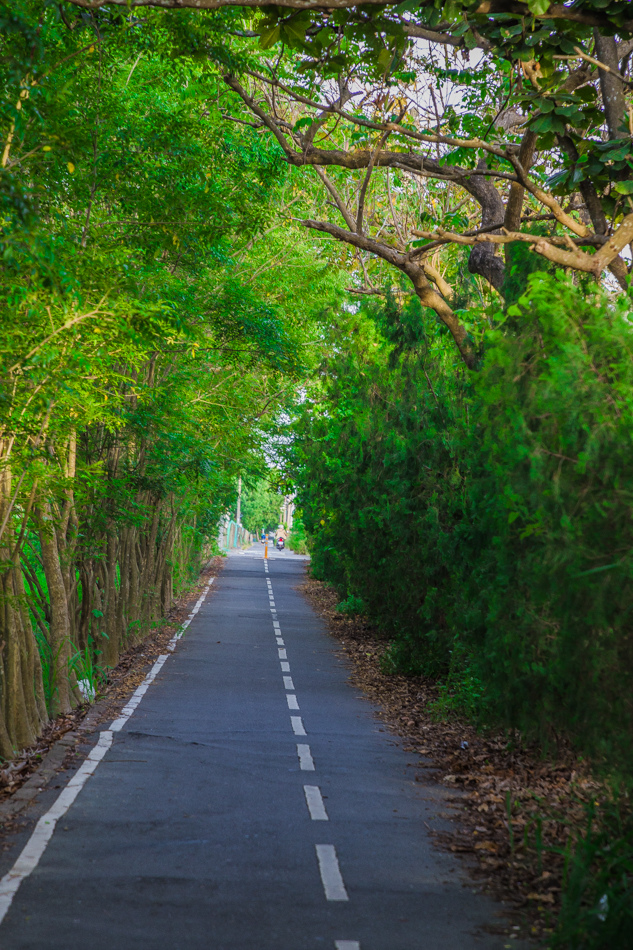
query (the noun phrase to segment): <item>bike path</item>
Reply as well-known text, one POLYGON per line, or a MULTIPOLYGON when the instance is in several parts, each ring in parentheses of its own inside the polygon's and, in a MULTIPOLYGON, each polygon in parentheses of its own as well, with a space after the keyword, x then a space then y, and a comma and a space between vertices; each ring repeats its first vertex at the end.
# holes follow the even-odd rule
POLYGON ((231 557, 208 598, 88 781, 58 825, 35 870, 22 883, 0 928, 1 950, 315 950, 500 950, 508 942, 481 929, 498 924, 500 907, 471 889, 454 857, 436 852, 427 829, 441 807, 442 791, 415 783, 408 757, 381 728, 369 703, 348 683, 349 671, 320 620, 297 591, 305 562, 288 552, 273 551, 265 564, 260 545, 231 557))

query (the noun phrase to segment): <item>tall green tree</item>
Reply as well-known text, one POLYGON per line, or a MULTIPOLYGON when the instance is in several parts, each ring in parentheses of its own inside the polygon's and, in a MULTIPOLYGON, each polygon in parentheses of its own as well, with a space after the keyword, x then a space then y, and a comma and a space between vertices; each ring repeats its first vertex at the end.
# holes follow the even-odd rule
MULTIPOLYGON (((139 20, 108 11, 79 16, 66 5, 26 2, 2 6, 2 171, 2 264, 0 270, 1 344, 4 370, 0 395, 0 637, 5 645, 0 663, 0 754, 5 757, 34 741, 48 715, 66 711, 85 696, 87 671, 115 666, 121 651, 161 616, 214 541, 219 519, 231 501, 239 473, 253 466, 311 352, 302 345, 324 310, 338 296, 338 280, 305 237, 296 240, 294 272, 274 269, 280 250, 276 229, 292 230, 287 211, 294 185, 276 147, 249 128, 226 124, 220 111, 227 90, 214 62, 195 54, 195 31, 159 12, 139 20)), ((218 45, 232 14, 213 24, 218 45)))

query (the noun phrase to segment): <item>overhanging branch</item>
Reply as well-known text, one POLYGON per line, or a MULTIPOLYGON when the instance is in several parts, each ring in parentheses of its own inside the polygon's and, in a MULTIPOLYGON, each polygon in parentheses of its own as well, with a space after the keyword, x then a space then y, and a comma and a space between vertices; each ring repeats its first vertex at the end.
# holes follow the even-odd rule
MULTIPOLYGON (((469 12, 469 16, 492 16, 502 14, 510 14, 530 20, 561 20, 613 31, 617 25, 608 15, 571 8, 561 3, 552 3, 544 12, 534 12, 527 3, 516 0, 482 0, 479 6, 469 12)), ((270 0, 68 0, 74 5, 84 9, 97 10, 105 6, 117 6, 129 8, 152 7, 163 9, 176 9, 216 10, 225 7, 238 7, 261 8, 270 6, 270 0)), ((322 0, 318 2, 306 2, 302 0, 277 0, 276 6, 287 9, 324 11, 352 9, 360 5, 358 0, 322 0)), ((398 0, 363 0, 362 6, 381 10, 398 5, 398 0)), ((623 32, 633 32, 633 19, 627 19, 617 28, 623 32)), ((422 3, 421 6, 431 5, 422 3)))

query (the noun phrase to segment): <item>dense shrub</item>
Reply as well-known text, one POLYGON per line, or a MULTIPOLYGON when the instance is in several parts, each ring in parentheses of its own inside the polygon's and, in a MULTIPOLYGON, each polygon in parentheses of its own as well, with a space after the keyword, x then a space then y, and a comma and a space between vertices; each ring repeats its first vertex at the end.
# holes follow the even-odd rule
POLYGON ((314 573, 335 584, 343 596, 359 598, 391 638, 389 660, 401 669, 445 676, 458 692, 463 683, 481 718, 536 736, 546 745, 563 735, 611 768, 633 776, 631 744, 633 650, 630 634, 633 471, 632 334, 627 305, 594 290, 589 294, 562 277, 534 274, 523 294, 489 335, 480 372, 468 375, 456 365, 441 333, 416 303, 400 307, 390 300, 381 310, 345 317, 317 385, 299 409, 292 462, 312 548, 314 573))

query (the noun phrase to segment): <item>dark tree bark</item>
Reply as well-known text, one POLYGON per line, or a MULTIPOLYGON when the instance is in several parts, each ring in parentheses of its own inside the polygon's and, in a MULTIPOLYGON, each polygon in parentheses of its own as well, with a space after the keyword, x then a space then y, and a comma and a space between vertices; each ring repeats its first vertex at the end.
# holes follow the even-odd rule
POLYGON ((617 43, 614 36, 604 36, 595 29, 594 33, 596 56, 599 61, 609 67, 610 71, 599 69, 600 84, 609 136, 610 140, 626 137, 627 133, 621 128, 624 118, 626 107, 623 84, 619 78, 619 64, 617 43))
MULTIPOLYGON (((483 177, 472 177, 464 185, 465 189, 478 201, 482 211, 481 227, 488 227, 503 221, 505 212, 503 200, 491 181, 483 177)), ((505 265, 503 259, 496 254, 496 247, 492 244, 478 244, 473 247, 469 257, 468 267, 470 272, 484 277, 496 290, 501 291, 505 277, 505 265)), ((477 170, 484 170, 487 166, 483 158, 478 161, 477 170)))

